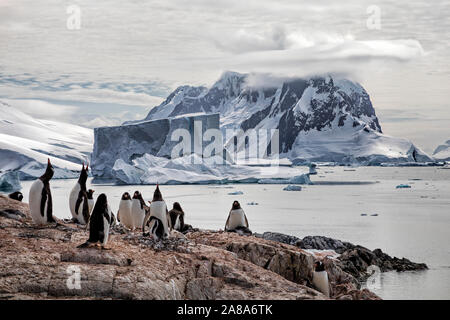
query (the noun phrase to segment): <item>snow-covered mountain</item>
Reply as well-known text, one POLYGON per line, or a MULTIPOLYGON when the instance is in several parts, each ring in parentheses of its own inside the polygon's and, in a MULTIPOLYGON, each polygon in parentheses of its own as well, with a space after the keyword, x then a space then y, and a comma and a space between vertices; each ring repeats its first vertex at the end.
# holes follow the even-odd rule
POLYGON ((433 160, 409 141, 384 135, 368 94, 360 84, 344 79, 335 79, 330 76, 281 80, 275 84, 271 81, 264 81, 264 75, 254 75, 225 72, 219 80, 210 88, 186 86, 179 87, 161 104, 150 111, 145 120, 151 120, 176 117, 181 115, 205 113, 220 113, 222 130, 229 129, 279 129, 281 156, 296 162, 319 161, 345 163, 378 164, 384 162, 425 162, 433 160), (264 85, 254 85, 255 81, 249 81, 256 76, 260 80, 255 83, 267 83, 264 85))
POLYGON ((443 144, 438 146, 433 153, 433 157, 437 160, 444 161, 450 161, 450 140, 448 140, 443 144))
POLYGON ((42 170, 46 165, 49 157, 55 169, 55 178, 75 177, 80 168, 82 162, 88 162, 93 146, 93 130, 70 124, 53 121, 36 119, 5 103, 0 102, 0 171, 19 171, 20 179, 29 179, 42 175, 42 170))

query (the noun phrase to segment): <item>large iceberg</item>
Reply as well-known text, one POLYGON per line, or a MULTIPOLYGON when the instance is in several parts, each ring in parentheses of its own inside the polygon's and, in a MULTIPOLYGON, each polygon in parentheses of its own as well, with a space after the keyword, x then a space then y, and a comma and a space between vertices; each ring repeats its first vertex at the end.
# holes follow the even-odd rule
MULTIPOLYGON (((195 142, 193 141, 196 136, 202 137, 206 130, 213 129, 219 130, 219 114, 211 114, 209 115, 196 115, 179 117, 168 119, 163 119, 152 121, 144 121, 120 126, 95 128, 94 133, 94 148, 92 156, 92 174, 98 179, 117 179, 127 183, 130 181, 136 181, 140 179, 129 174, 129 168, 133 167, 135 159, 136 169, 139 172, 141 166, 162 166, 171 156, 175 146, 179 144, 181 139, 175 131, 178 129, 184 129, 189 135, 191 150, 184 150, 184 152, 195 153, 195 142), (154 164, 153 159, 158 159, 154 164)), ((210 142, 201 140, 201 151, 210 142)), ((161 176, 161 181, 166 179, 161 176)), ((157 174, 152 170, 153 175, 157 174)), ((144 179, 152 179, 148 177, 144 179)))
POLYGON ((307 174, 299 174, 299 169, 295 167, 260 167, 237 165, 227 162, 219 156, 208 158, 203 158, 197 154, 193 154, 175 159, 168 159, 146 154, 141 157, 134 159, 130 164, 121 159, 116 160, 115 164, 112 169, 112 175, 119 184, 181 184, 214 184, 237 183, 265 183, 268 181, 278 184, 290 183, 295 184, 312 184, 307 174))

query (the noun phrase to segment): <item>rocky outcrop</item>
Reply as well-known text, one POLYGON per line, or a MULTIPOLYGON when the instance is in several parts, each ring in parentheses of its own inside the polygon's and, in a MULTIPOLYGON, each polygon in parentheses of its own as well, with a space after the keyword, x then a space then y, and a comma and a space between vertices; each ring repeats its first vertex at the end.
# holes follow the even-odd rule
POLYGON ((339 240, 321 236, 308 236, 302 239, 292 236, 271 232, 267 232, 258 236, 264 239, 275 241, 296 246, 303 249, 324 250, 332 250, 339 254, 338 260, 338 264, 342 270, 352 275, 359 281, 364 281, 370 275, 367 271, 368 267, 372 265, 378 266, 382 272, 393 271, 411 271, 424 270, 428 269, 427 265, 423 263, 416 263, 404 258, 391 257, 380 249, 371 250, 364 247, 355 245, 348 242, 344 242, 339 240))
MULTIPOLYGON (((138 233, 125 233, 120 229, 115 229, 110 236, 109 250, 102 250, 98 248, 78 249, 78 245, 84 242, 88 236, 86 228, 64 221, 44 227, 36 227, 30 222, 28 205, 0 196, 0 211, 10 213, 0 216, 0 254, 2 261, 0 268, 0 298, 15 299, 244 299, 248 300, 271 299, 327 299, 311 286, 313 255, 300 248, 251 236, 243 236, 233 233, 206 231, 195 231, 185 235, 174 231, 169 241, 157 242, 138 233)), ((372 292, 358 290, 354 277, 343 271, 335 261, 331 259, 326 264, 329 271, 332 293, 331 298, 362 299, 379 299, 372 292)))

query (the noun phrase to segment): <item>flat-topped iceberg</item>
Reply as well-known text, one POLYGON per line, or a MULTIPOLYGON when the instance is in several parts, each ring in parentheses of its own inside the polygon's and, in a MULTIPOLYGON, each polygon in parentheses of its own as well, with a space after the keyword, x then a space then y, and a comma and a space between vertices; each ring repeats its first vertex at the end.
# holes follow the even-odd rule
POLYGON ((17 172, 10 171, 8 172, 0 172, 0 191, 5 192, 12 192, 21 190, 21 184, 19 178, 19 176, 17 172))

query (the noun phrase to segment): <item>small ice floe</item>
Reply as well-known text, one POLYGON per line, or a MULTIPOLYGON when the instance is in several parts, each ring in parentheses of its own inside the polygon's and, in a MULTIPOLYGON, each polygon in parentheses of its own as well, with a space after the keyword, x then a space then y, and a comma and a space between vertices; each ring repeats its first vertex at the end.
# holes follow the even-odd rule
POLYGON ((396 188, 396 189, 411 188, 411 186, 407 184, 399 184, 401 185, 397 185, 396 188))
POLYGON ((371 216, 375 216, 374 217, 379 215, 377 214, 371 214, 371 216))
POLYGON ((231 192, 227 194, 229 195, 241 195, 245 194, 241 191, 234 191, 236 192, 231 192))
POLYGON ((287 191, 301 191, 302 189, 302 187, 297 185, 289 185, 282 190, 287 191))
POLYGON ((250 202, 246 204, 249 205, 254 205, 252 206, 256 205, 259 205, 259 203, 255 202, 250 202))
POLYGON ((367 214, 363 213, 362 212, 361 216, 367 216, 367 214))
POLYGON ((313 163, 311 163, 308 165, 309 169, 309 174, 312 175, 316 175, 317 173, 316 169, 317 165, 313 163))

